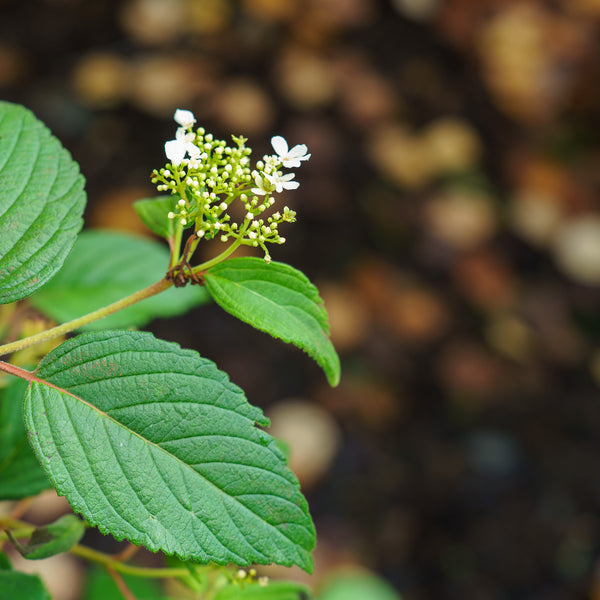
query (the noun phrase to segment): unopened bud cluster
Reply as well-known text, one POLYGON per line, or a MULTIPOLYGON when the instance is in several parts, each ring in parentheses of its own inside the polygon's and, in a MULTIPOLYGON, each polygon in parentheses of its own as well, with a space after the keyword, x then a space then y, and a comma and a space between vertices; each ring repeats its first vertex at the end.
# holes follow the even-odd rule
POLYGON ((266 576, 257 577, 256 569, 252 568, 248 570, 244 569, 239 569, 235 575, 234 581, 237 582, 252 583, 256 582, 262 587, 266 587, 269 582, 269 578, 266 576))
POLYGON ((289 150, 286 140, 280 136, 273 137, 271 141, 276 154, 267 155, 252 168, 250 161, 251 149, 245 146, 246 138, 232 136, 233 143, 230 147, 225 141, 216 139, 202 128, 194 129, 195 117, 190 111, 178 109, 173 117, 179 125, 175 139, 165 143, 165 152, 169 163, 163 168, 152 172, 152 181, 160 192, 167 192, 177 198, 176 208, 167 216, 184 228, 193 227, 197 237, 208 239, 217 238, 224 242, 236 240, 242 244, 259 247, 265 252, 265 261, 270 262, 270 256, 266 247, 267 243, 283 244, 286 239, 279 234, 278 226, 283 222, 295 222, 295 213, 286 206, 280 211, 268 213, 275 203, 274 195, 286 189, 296 189, 300 184, 294 180, 294 173, 284 173, 281 168, 292 168, 300 166, 301 162, 310 158, 305 145, 298 145, 289 150), (240 223, 232 220, 229 209, 235 200, 242 203, 245 217, 240 223))

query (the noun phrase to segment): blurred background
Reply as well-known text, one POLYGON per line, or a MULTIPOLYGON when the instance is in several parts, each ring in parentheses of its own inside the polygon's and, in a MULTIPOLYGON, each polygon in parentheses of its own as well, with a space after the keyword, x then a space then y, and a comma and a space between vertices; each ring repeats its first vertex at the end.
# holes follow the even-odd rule
POLYGON ((319 533, 315 575, 307 581, 317 588, 337 567, 360 566, 381 575, 407 599, 600 599, 600 199, 600 0, 46 0, 15 2, 0 1, 0 98, 23 103, 45 122, 78 161, 87 180, 86 226, 144 232, 130 204, 136 199, 156 195, 148 174, 165 163, 163 143, 175 135, 174 109, 192 109, 200 125, 222 138, 243 133, 257 158, 270 151, 270 136, 283 134, 291 145, 306 143, 313 158, 298 171, 299 190, 286 193, 285 202, 298 212, 298 222, 281 232, 289 242, 272 250, 273 258, 296 266, 318 285, 330 314, 333 339, 343 361, 342 383, 334 390, 307 356, 243 325, 210 304, 176 320, 155 321, 149 329, 215 361, 273 420, 272 432, 292 447, 291 465, 302 481, 319 533))

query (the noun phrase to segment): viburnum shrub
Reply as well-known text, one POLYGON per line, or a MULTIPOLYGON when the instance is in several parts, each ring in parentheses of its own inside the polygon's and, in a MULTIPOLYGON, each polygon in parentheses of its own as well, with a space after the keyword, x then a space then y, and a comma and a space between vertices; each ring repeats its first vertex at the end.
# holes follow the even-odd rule
MULTIPOLYGON (((136 211, 151 231, 168 243, 100 230, 80 232, 86 197, 79 167, 48 129, 24 106, 0 102, 0 304, 0 354, 8 359, 0 362, 0 500, 16 501, 0 518, 0 546, 10 544, 26 558, 33 560, 67 552, 104 565, 125 598, 135 598, 131 576, 180 579, 201 599, 224 600, 236 598, 283 600, 310 598, 310 591, 300 584, 268 580, 256 573, 255 566, 273 563, 312 571, 315 531, 307 505, 280 446, 263 428, 269 424, 262 411, 248 403, 243 391, 210 361, 195 352, 136 329, 156 317, 174 316, 210 298, 239 320, 306 351, 323 369, 331 385, 338 385, 340 362, 329 338, 327 315, 317 289, 299 270, 271 259, 269 246, 283 244, 295 212, 279 204, 281 191, 299 187, 291 171, 310 157, 304 144, 290 148, 281 136, 272 137, 274 152, 253 165, 245 139, 218 140, 197 125, 191 111, 176 110, 176 137, 164 145, 168 163, 150 175, 161 196, 135 202, 136 211), (21 520, 30 498, 50 487, 68 500, 74 512, 40 529, 21 520), (119 555, 108 555, 79 543, 87 526, 133 544, 119 555), (130 563, 136 545, 165 555, 166 565, 156 569, 130 563), (223 248, 206 262, 195 262, 195 249, 205 240, 216 240, 223 248), (239 246, 257 247, 262 257, 231 257, 239 246), (51 328, 40 314, 59 324, 51 328)), ((39 578, 14 570, 7 554, 0 553, 0 598, 35 600, 49 597, 39 578)))

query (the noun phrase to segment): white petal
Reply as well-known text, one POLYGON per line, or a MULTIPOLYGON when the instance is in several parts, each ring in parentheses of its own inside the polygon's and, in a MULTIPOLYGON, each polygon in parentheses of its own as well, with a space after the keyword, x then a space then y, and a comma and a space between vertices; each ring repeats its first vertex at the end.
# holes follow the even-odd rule
POLYGON ((185 143, 178 140, 172 140, 165 143, 165 151, 166 157, 170 160, 172 164, 178 166, 182 161, 185 155, 186 151, 185 143))
POLYGON ((191 158, 198 160, 200 157, 201 150, 198 147, 191 143, 187 143, 186 142, 185 147, 191 158))
POLYGON ((265 181, 258 172, 254 174, 254 179, 256 187, 251 190, 254 194, 259 195, 266 195, 267 191, 265 181))
POLYGON ((177 109, 174 114, 174 119, 181 127, 188 128, 192 127, 196 121, 196 120, 192 112, 188 110, 177 109))
POLYGON ((306 145, 304 144, 300 144, 295 146, 289 151, 288 155, 291 159, 292 157, 301 159, 302 160, 308 149, 306 145))
POLYGON ((300 167, 301 165, 300 161, 298 158, 294 158, 284 157, 286 158, 282 158, 282 165, 287 168, 293 168, 300 167))
POLYGON ((285 189, 291 190, 296 189, 299 187, 299 182, 295 181, 291 181, 289 182, 283 182, 282 186, 284 190, 285 189))
POLYGON ((286 140, 281 136, 275 136, 271 138, 271 142, 272 146, 276 152, 280 156, 285 156, 288 152, 288 145, 286 140))
POLYGON ((279 177, 278 180, 281 182, 286 182, 292 180, 295 176, 295 174, 293 173, 289 173, 279 177))

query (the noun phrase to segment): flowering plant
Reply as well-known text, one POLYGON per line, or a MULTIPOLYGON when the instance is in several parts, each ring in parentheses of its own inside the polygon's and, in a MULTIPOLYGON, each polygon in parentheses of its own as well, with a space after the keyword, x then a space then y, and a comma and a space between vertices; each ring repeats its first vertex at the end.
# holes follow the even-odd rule
POLYGON ((234 240, 229 252, 241 245, 261 246, 267 264, 271 259, 266 243, 284 244, 285 240, 279 233, 278 228, 281 222, 295 222, 295 212, 286 207, 264 218, 264 213, 275 204, 274 194, 297 188, 300 183, 293 181, 294 173, 285 174, 279 169, 300 166, 300 162, 310 158, 305 145, 296 145, 290 152, 284 138, 277 136, 272 138, 272 144, 277 154, 266 156, 251 170, 250 159, 251 149, 245 146, 246 138, 232 136, 235 146, 227 146, 225 141, 215 139, 202 128, 192 130, 196 119, 190 111, 178 109, 175 113, 174 119, 179 125, 175 139, 165 143, 165 153, 171 164, 152 173, 152 181, 157 184, 158 191, 167 192, 178 199, 176 209, 168 212, 168 218, 174 220, 178 238, 184 229, 194 227, 181 261, 176 255, 170 275, 177 281, 186 282, 186 276, 194 278, 195 272, 189 268, 188 260, 201 238, 211 239, 217 236, 223 242, 234 240), (228 210, 236 200, 242 204, 245 216, 241 223, 233 222, 228 210))
MULTIPOLYGON (((6 102, 0 103, 0 179, 4 184, 0 203, 0 337, 0 354, 9 358, 0 362, 0 499, 15 502, 7 516, 0 512, 0 550, 7 541, 28 560, 67 552, 104 565, 125 598, 135 598, 123 576, 179 578, 202 598, 309 598, 310 591, 296 583, 268 582, 250 566, 274 563, 311 570, 315 533, 307 504, 279 446, 264 429, 269 421, 211 360, 137 329, 154 317, 176 315, 209 298, 238 319, 304 350, 321 366, 332 386, 339 382, 340 362, 328 336, 328 318, 317 290, 303 274, 287 264, 272 261, 266 245, 286 242, 278 228, 295 220, 294 210, 275 206, 282 191, 299 187, 294 174, 286 171, 311 158, 303 144, 290 148, 282 136, 272 137, 274 153, 251 165, 246 139, 235 136, 231 145, 196 127, 191 111, 176 110, 176 137, 164 144, 168 163, 150 176, 163 196, 137 201, 134 208, 150 230, 167 241, 168 249, 158 241, 99 231, 80 232, 85 201, 84 180, 70 155, 30 111, 6 102), (20 518, 30 498, 51 486, 68 500, 74 512, 39 530, 20 518), (118 556, 107 555, 78 543, 88 525, 133 545, 118 556), (128 562, 139 545, 172 557, 165 568, 151 569, 128 562), (218 255, 197 265, 192 261, 199 242, 214 238, 227 245, 218 255), (51 328, 26 317, 25 304, 59 323, 51 328), (263 257, 231 257, 242 244, 262 250, 263 257), (66 333, 84 331, 64 341, 66 333)), ((9 557, 0 551, 0 590, 11 589, 14 600, 48 598, 38 578, 11 570, 9 557)))

